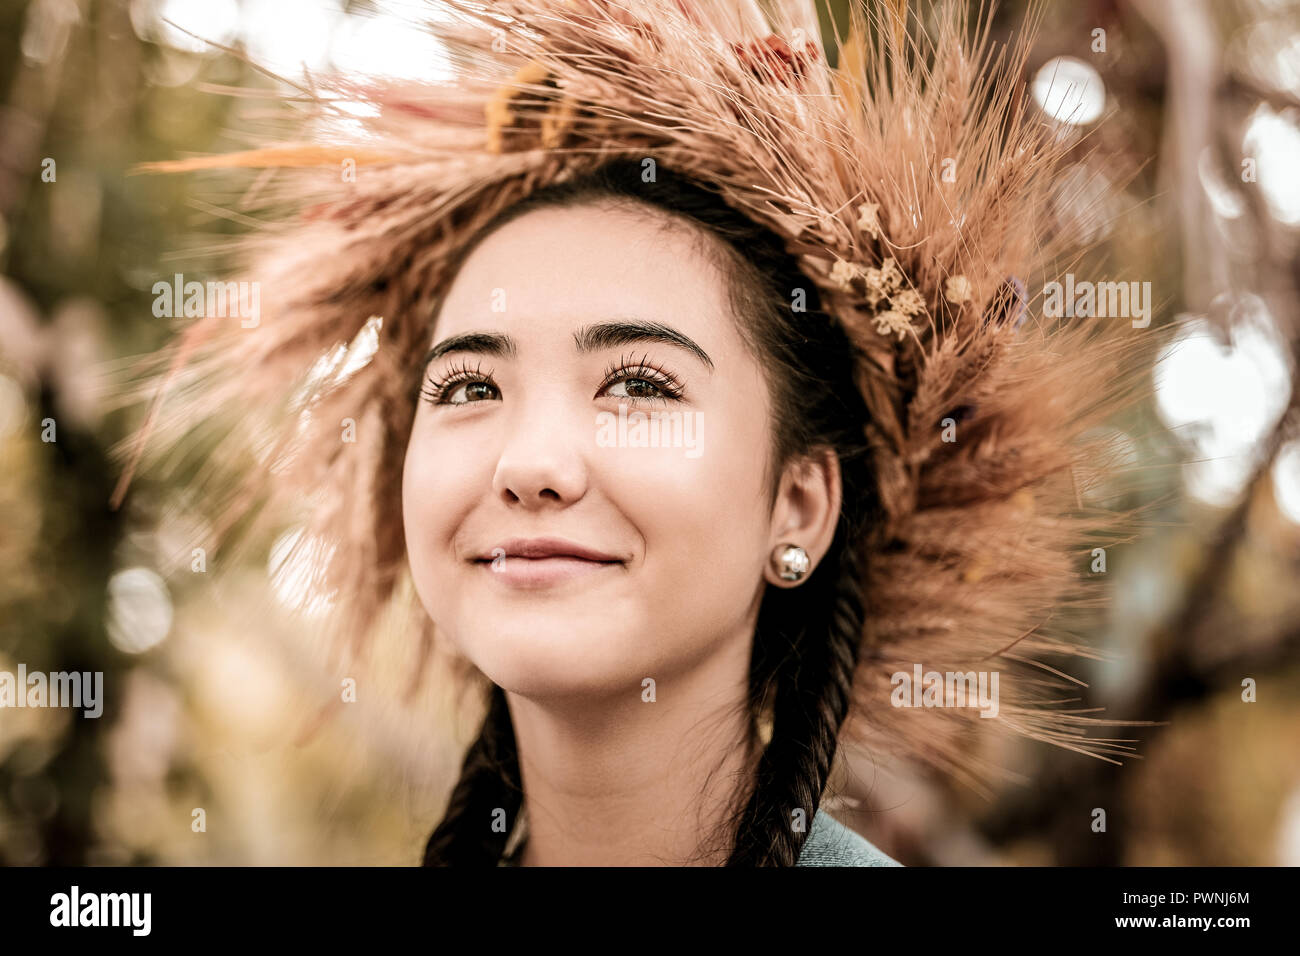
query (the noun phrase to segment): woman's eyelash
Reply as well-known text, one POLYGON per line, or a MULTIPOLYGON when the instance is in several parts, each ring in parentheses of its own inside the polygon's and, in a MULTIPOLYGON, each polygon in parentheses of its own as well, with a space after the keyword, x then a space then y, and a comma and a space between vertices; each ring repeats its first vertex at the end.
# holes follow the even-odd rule
POLYGON ((479 362, 470 367, 466 361, 450 366, 439 378, 428 377, 421 391, 421 396, 434 404, 452 404, 446 401, 447 396, 454 387, 465 383, 479 381, 491 383, 491 371, 484 372, 479 362))
MULTIPOLYGON (((626 396, 630 401, 659 401, 680 399, 684 389, 672 373, 650 361, 647 354, 638 359, 633 356, 623 356, 605 369, 597 395, 614 385, 631 380, 641 380, 653 386, 661 394, 654 396, 626 396)), ((428 376, 420 392, 421 397, 435 405, 464 403, 448 402, 448 397, 456 387, 467 383, 482 382, 495 386, 491 379, 492 370, 484 371, 480 363, 469 364, 463 361, 451 366, 439 377, 428 376)))
POLYGON ((654 386, 661 394, 662 398, 673 400, 680 399, 683 392, 682 386, 669 371, 648 360, 648 353, 638 360, 630 356, 621 357, 617 363, 611 363, 604 372, 598 394, 611 386, 620 382, 635 379, 643 380, 654 386))

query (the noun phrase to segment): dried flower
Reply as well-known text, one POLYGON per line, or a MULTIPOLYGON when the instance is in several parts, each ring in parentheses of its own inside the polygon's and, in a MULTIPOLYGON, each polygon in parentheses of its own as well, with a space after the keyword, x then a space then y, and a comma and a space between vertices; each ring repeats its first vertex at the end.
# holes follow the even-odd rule
POLYGON ((882 285, 889 295, 903 287, 903 275, 894 257, 889 257, 882 262, 880 270, 882 285))
POLYGON ((882 298, 887 297, 888 293, 883 284, 881 270, 873 266, 865 270, 866 284, 869 304, 873 306, 882 298))
POLYGON ((878 334, 887 335, 893 332, 897 332, 900 342, 908 332, 912 330, 911 324, 906 316, 899 312, 891 309, 880 313, 874 316, 875 328, 878 334))
POLYGON ((864 203, 858 206, 859 217, 857 223, 858 228, 869 234, 874 239, 878 239, 880 235, 880 228, 878 216, 880 205, 873 203, 864 203))
POLYGON ((830 278, 842 289, 848 292, 852 280, 862 274, 862 268, 856 264, 837 258, 831 269, 830 278))
POLYGON ((949 276, 945 281, 944 297, 951 303, 960 304, 969 301, 972 295, 971 282, 963 275, 949 276))
POLYGON ((865 270, 865 275, 868 294, 868 303, 874 307, 880 299, 892 296, 902 285, 902 274, 898 269, 895 261, 892 257, 885 260, 879 268, 871 267, 865 270))
POLYGON ((912 289, 906 289, 893 294, 890 299, 891 307, 909 317, 925 313, 925 301, 923 296, 918 292, 912 289))

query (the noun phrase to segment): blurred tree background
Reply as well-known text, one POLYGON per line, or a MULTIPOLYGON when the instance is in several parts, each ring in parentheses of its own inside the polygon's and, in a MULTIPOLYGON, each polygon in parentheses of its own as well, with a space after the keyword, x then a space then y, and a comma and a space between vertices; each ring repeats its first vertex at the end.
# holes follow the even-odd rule
MULTIPOLYGON (((106 401, 106 381, 167 340, 172 323, 152 313, 152 285, 177 273, 221 277, 226 243, 252 223, 189 176, 130 176, 134 163, 243 148, 271 125, 306 123, 253 94, 278 84, 237 53, 290 77, 337 69, 432 79, 447 69, 443 51, 402 17, 431 4, 282 0, 0 0, 0 671, 102 671, 105 711, 96 720, 62 709, 0 709, 0 861, 7 864, 216 863, 414 863, 441 810, 471 731, 454 703, 434 697, 360 692, 355 706, 337 707, 339 674, 312 644, 312 602, 302 602, 302 568, 268 574, 294 529, 273 543, 267 566, 242 568, 217 587, 193 569, 193 544, 211 524, 201 489, 185 491, 185 461, 138 482, 120 512, 108 507, 118 471, 108 452, 140 423, 141 412, 106 401), (250 613, 268 593, 281 613, 250 613)), ((1061 0, 1042 5, 1042 27, 1024 83, 1041 120, 1078 144, 1048 225, 1079 230, 1093 242, 1097 274, 1152 282, 1156 323, 1180 323, 1176 345, 1153 372, 1155 401, 1113 428, 1132 466, 1128 481, 1097 493, 1115 508, 1157 503, 1160 531, 1107 556, 1115 598, 1093 637, 1109 660, 1069 664, 1084 704, 1115 718, 1160 722, 1122 735, 1141 742, 1122 766, 1036 744, 993 755, 1024 776, 984 795, 907 767, 854 759, 828 807, 905 864, 1300 864, 1300 451, 1294 382, 1300 317, 1300 10, 1298 0, 1061 0), (1111 208, 1087 201, 1115 183, 1123 188, 1111 208), (1106 809, 1106 832, 1092 830, 1096 807, 1106 809)), ((410 653, 398 636, 374 652, 394 689, 409 682, 410 653)), ((994 13, 993 34, 1004 39, 1025 14, 1025 3, 1009 0, 994 13)), ((822 20, 829 45, 847 25, 847 0, 832 0, 822 20)), ((925 28, 927 3, 912 2, 913 29, 925 28)))

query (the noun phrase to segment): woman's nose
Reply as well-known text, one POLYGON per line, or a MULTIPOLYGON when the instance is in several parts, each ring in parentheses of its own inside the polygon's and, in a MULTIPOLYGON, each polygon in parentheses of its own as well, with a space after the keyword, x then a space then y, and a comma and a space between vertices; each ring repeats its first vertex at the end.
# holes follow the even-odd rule
POLYGON ((587 452, 594 443, 594 414, 584 429, 580 415, 560 401, 533 401, 526 407, 516 407, 510 415, 493 479, 493 490, 509 504, 519 504, 529 508, 542 506, 549 502, 572 504, 584 495, 588 486, 587 452))

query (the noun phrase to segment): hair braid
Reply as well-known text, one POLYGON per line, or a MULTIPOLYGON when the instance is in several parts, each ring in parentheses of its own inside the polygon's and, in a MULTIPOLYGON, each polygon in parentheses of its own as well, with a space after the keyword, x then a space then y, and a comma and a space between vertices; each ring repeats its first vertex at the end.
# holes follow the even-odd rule
POLYGON ((434 830, 425 846, 423 866, 496 865, 504 851, 510 830, 521 807, 523 796, 515 737, 504 691, 495 685, 490 694, 489 708, 478 736, 469 749, 443 819, 434 830), (491 827, 492 815, 498 809, 504 810, 507 823, 506 832, 497 832, 491 827))
POLYGON ((807 602, 775 601, 771 619, 760 622, 758 641, 784 643, 786 652, 775 670, 772 736, 760 759, 755 787, 737 825, 735 845, 727 866, 794 866, 811 829, 837 753, 839 732, 849 711, 853 677, 857 662, 865 611, 856 548, 851 543, 841 549, 837 576, 814 588, 816 574, 800 587, 814 592, 802 596, 807 602), (806 608, 814 602, 827 610, 810 620, 806 608))

